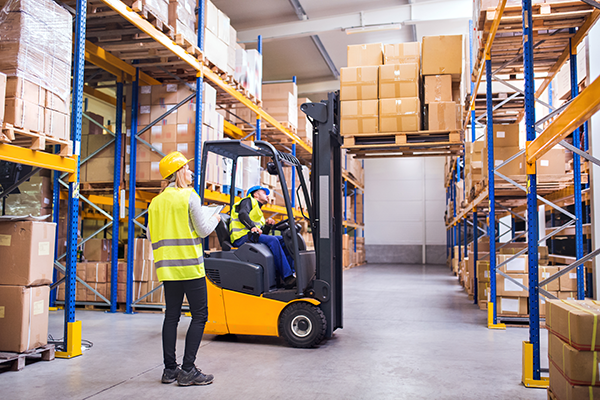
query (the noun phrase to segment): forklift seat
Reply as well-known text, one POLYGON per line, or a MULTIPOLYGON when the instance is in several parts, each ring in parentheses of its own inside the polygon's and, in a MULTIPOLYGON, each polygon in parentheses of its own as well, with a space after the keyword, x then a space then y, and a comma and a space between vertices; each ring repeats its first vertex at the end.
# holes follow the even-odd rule
POLYGON ((220 215, 221 219, 216 228, 217 236, 221 247, 223 251, 229 251, 234 247, 230 240, 229 226, 230 222, 230 215, 222 213, 220 215))

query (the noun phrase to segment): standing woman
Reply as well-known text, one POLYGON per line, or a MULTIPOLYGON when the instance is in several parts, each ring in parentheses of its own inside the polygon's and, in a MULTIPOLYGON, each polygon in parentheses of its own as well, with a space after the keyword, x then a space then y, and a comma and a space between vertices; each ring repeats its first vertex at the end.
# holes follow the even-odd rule
POLYGON ((163 192, 153 199, 149 207, 149 235, 151 239, 157 276, 164 285, 166 308, 162 333, 164 364, 162 383, 171 383, 176 380, 182 386, 211 384, 214 379, 213 375, 202 373, 194 364, 203 334, 208 315, 206 283, 201 239, 209 235, 216 227, 221 217, 202 206, 198 195, 190 186, 193 174, 188 165, 189 161, 179 152, 173 152, 164 157, 158 165, 162 177, 170 182, 163 192), (176 352, 177 328, 180 317, 184 295, 187 296, 192 317, 186 336, 183 363, 180 369, 176 361, 176 352))

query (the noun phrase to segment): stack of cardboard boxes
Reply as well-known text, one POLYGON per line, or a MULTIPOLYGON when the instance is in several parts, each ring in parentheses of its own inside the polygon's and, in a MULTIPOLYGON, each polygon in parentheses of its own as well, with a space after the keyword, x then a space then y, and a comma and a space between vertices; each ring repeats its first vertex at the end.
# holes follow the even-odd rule
POLYGON ((6 198, 5 207, 5 215, 25 216, 29 215, 38 216, 52 215, 52 183, 49 174, 47 170, 43 170, 33 176, 27 181, 23 183, 19 186, 19 193, 12 193, 6 198))
POLYGON ((3 10, 5 17, 2 22, 3 32, 0 36, 0 71, 8 76, 8 80, 0 79, 0 95, 6 96, 4 111, 4 122, 18 128, 31 131, 58 139, 69 139, 69 116, 72 45, 72 24, 71 15, 52 0, 19 0, 6 3, 3 10))
POLYGON ((168 4, 168 24, 174 29, 176 37, 176 42, 180 44, 188 44, 193 46, 197 46, 197 17, 195 11, 197 4, 197 0, 170 0, 168 4))
POLYGON ((580 399, 597 398, 600 394, 600 386, 598 386, 598 368, 597 353, 600 349, 600 340, 596 326, 596 322, 600 313, 600 303, 593 300, 574 301, 548 300, 547 307, 546 327, 549 331, 548 340, 548 349, 550 380, 549 385, 549 398, 560 399, 580 399))
POLYGON ((462 35, 424 37, 422 44, 423 56, 421 62, 421 43, 352 45, 348 47, 348 67, 341 69, 341 92, 340 97, 342 104, 341 133, 347 136, 382 133, 413 132, 424 130, 457 130, 462 118, 458 95, 454 89, 460 84, 462 69, 462 35), (421 85, 421 75, 425 76, 425 85, 421 85))
POLYGON ((0 222, 0 292, 0 351, 11 352, 22 352, 46 345, 48 336, 49 286, 52 282, 56 224, 51 223, 26 221, 0 222))
MULTIPOLYGON (((285 82, 287 83, 266 84, 262 85, 262 108, 276 120, 292 131, 296 131, 299 124, 299 115, 298 104, 297 85, 293 82, 285 82)), ((237 115, 242 119, 250 123, 254 124, 256 120, 256 113, 245 107, 237 110, 237 115)), ((267 123, 263 120, 261 127, 266 128, 267 123)), ((306 129, 306 124, 303 128, 306 129)))
MULTIPOLYGON (((139 136, 157 149, 166 154, 174 151, 178 151, 188 158, 194 158, 196 104, 192 99, 139 136)), ((138 132, 142 131, 146 126, 192 94, 192 90, 187 85, 173 84, 166 84, 155 86, 142 86, 139 93, 138 132)), ((216 90, 205 82, 203 89, 203 122, 202 141, 223 139, 223 117, 216 110, 216 90)), ((137 153, 136 176, 137 182, 147 182, 158 181, 162 179, 159 170, 160 155, 143 144, 137 143, 137 153)), ((207 182, 218 182, 219 178, 218 171, 219 167, 216 159, 210 158, 208 161, 207 182)), ((129 170, 129 156, 130 150, 128 137, 125 152, 126 156, 125 179, 128 180, 129 170)), ((131 121, 129 116, 127 122, 129 137, 131 121)), ((131 96, 127 94, 128 103, 131 96)))

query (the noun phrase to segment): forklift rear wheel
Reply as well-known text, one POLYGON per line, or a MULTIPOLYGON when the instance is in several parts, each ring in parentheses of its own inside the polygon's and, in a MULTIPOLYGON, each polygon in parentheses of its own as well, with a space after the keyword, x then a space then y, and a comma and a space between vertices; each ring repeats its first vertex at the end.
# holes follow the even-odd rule
POLYGON ((285 308, 281 315, 279 329, 281 334, 292 347, 307 348, 313 347, 321 342, 325 335, 326 327, 326 319, 322 311, 317 307, 311 304, 304 302, 296 302, 285 308))

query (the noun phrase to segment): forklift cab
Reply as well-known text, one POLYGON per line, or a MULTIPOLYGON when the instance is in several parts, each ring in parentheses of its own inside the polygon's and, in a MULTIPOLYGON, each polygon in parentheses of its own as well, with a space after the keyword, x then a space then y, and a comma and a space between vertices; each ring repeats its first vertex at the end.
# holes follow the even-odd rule
MULTIPOLYGON (((207 334, 240 334, 284 337, 291 346, 304 348, 317 346, 324 338, 330 338, 335 330, 342 327, 342 287, 341 138, 339 134, 339 97, 337 92, 329 94, 327 102, 302 104, 302 109, 311 119, 314 134, 310 194, 301 170, 302 166, 296 157, 279 151, 271 144, 265 141, 245 142, 237 140, 207 141, 203 146, 200 187, 204 189, 208 154, 213 153, 231 160, 230 212, 236 201, 235 181, 237 162, 240 157, 261 157, 269 159, 268 173, 279 176, 287 217, 272 228, 281 232, 286 248, 293 259, 296 272, 296 288, 284 289, 276 276, 273 256, 266 245, 248 241, 238 248, 233 247, 229 234, 230 215, 222 214, 217 231, 222 250, 205 254, 204 265, 207 278, 207 290, 209 314, 205 329, 207 334), (315 250, 308 250, 295 220, 287 186, 282 167, 283 163, 296 168, 300 185, 295 195, 302 196, 308 215, 303 215, 311 227, 315 250)), ((200 190, 200 198, 204 202, 204 190, 200 190)))

